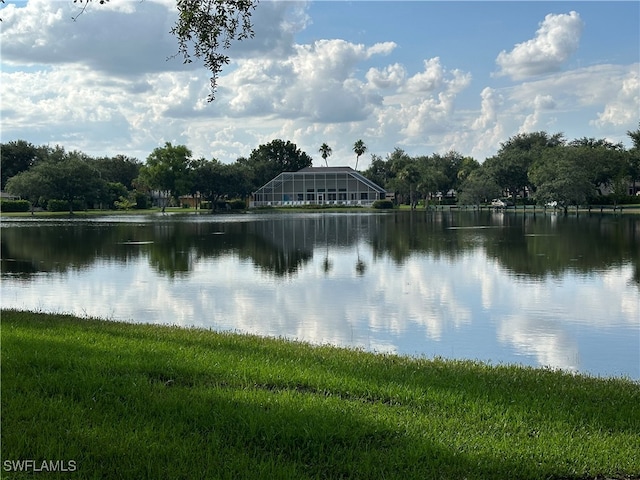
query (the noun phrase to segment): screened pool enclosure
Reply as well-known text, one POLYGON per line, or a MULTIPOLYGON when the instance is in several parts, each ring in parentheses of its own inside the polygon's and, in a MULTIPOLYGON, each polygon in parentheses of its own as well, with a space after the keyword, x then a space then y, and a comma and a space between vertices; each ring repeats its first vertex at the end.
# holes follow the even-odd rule
POLYGON ((355 205, 368 206, 377 200, 385 198, 385 190, 349 167, 308 167, 295 172, 283 172, 254 192, 250 207, 269 206, 292 206, 310 204, 316 204, 355 205))

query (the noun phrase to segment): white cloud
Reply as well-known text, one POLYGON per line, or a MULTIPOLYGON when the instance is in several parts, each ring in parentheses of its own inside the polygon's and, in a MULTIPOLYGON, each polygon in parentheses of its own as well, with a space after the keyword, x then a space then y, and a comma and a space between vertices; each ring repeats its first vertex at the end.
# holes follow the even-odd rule
POLYGON ((537 31, 535 38, 516 45, 511 52, 501 51, 497 58, 496 62, 500 68, 499 75, 507 75, 515 79, 521 79, 532 76, 558 71, 562 65, 577 50, 583 27, 583 23, 577 12, 573 11, 568 14, 551 14, 547 15, 537 31))
POLYGON ((602 112, 598 114, 598 119, 592 122, 597 126, 601 127, 606 125, 623 126, 637 121, 640 116, 640 64, 636 64, 632 70, 625 76, 617 79, 614 87, 610 91, 615 95, 611 99, 607 101, 602 112))
POLYGON ((130 77, 143 73, 194 68, 183 65, 180 60, 166 61, 177 52, 177 43, 168 33, 175 17, 168 12, 166 7, 153 1, 143 2, 137 4, 127 3, 120 7, 105 7, 93 5, 74 22, 71 17, 78 14, 78 7, 70 2, 52 2, 45 0, 31 0, 22 8, 3 9, 2 48, 3 62, 15 65, 84 65, 92 69, 119 76, 130 77))
POLYGON ((385 69, 370 68, 366 74, 366 79, 373 89, 381 89, 398 88, 405 82, 405 78, 407 73, 405 68, 402 65, 395 63, 384 68, 385 69))
MULTIPOLYGON (((185 67, 179 59, 165 60, 176 51, 176 41, 169 33, 175 14, 175 0, 135 2, 110 2, 106 8, 95 3, 74 23, 70 17, 78 11, 72 1, 30 0, 22 7, 8 3, 2 11, 2 134, 6 141, 21 138, 37 144, 56 143, 94 155, 113 155, 122 153, 143 159, 163 141, 187 144, 196 155, 231 162, 274 138, 290 139, 313 157, 324 141, 333 147, 330 165, 353 164, 352 142, 361 137, 370 148, 357 166, 367 168, 370 153, 384 156, 398 145, 411 155, 442 153, 453 149, 482 161, 493 154, 508 137, 529 129, 556 129, 557 125, 574 125, 580 136, 604 136, 616 141, 626 140, 626 131, 635 127, 640 104, 638 97, 638 65, 597 65, 561 72, 506 87, 453 56, 436 52, 429 57, 412 56, 423 64, 416 70, 407 57, 401 35, 391 32, 372 40, 317 37, 302 42, 297 35, 312 23, 307 2, 261 2, 254 14, 255 38, 234 45, 230 52, 231 62, 220 75, 215 103, 207 103, 209 73, 195 63, 185 67)), ((504 75, 529 72, 523 54, 528 51, 533 59, 545 58, 543 45, 555 45, 558 52, 570 52, 563 39, 582 24, 577 15, 548 15, 535 38, 501 57, 510 60, 503 68, 504 75)), ((559 60, 560 53, 548 57, 559 60)))

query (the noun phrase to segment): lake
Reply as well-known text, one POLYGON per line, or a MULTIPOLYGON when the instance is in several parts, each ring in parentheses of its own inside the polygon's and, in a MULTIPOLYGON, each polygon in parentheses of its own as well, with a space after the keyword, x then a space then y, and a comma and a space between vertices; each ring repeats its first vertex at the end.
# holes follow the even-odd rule
POLYGON ((378 213, 284 213, 126 215, 67 219, 4 218, 1 225, 2 307, 70 313, 125 321, 202 327, 222 331, 235 331, 405 355, 477 360, 494 364, 509 363, 557 368, 600 376, 623 376, 640 381, 640 215, 499 212, 405 211, 378 213))

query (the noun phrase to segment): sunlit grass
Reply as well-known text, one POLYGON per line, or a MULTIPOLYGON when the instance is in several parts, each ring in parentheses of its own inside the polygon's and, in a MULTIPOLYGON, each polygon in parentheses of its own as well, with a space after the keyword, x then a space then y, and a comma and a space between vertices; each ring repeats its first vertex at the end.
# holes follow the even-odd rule
MULTIPOLYGON (((76 461, 75 478, 281 478, 524 479, 618 477, 640 473, 640 385, 630 380, 595 378, 547 370, 506 366, 491 367, 481 363, 408 358, 203 330, 133 324, 4 310, 1 319, 2 399, 2 460, 31 459, 76 461)), ((32 479, 32 475, 4 471, 3 477, 32 479)))

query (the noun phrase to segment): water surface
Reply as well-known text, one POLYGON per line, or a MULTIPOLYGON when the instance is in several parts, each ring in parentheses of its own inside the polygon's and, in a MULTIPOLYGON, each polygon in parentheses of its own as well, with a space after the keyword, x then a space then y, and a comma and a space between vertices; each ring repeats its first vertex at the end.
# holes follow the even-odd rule
POLYGON ((625 376, 640 380, 640 217, 604 215, 580 216, 484 212, 417 212, 386 213, 191 215, 157 215, 45 220, 16 219, 2 222, 2 307, 62 312, 136 322, 205 327, 419 356, 474 359, 494 363, 511 363, 558 368, 604 376, 625 376))

